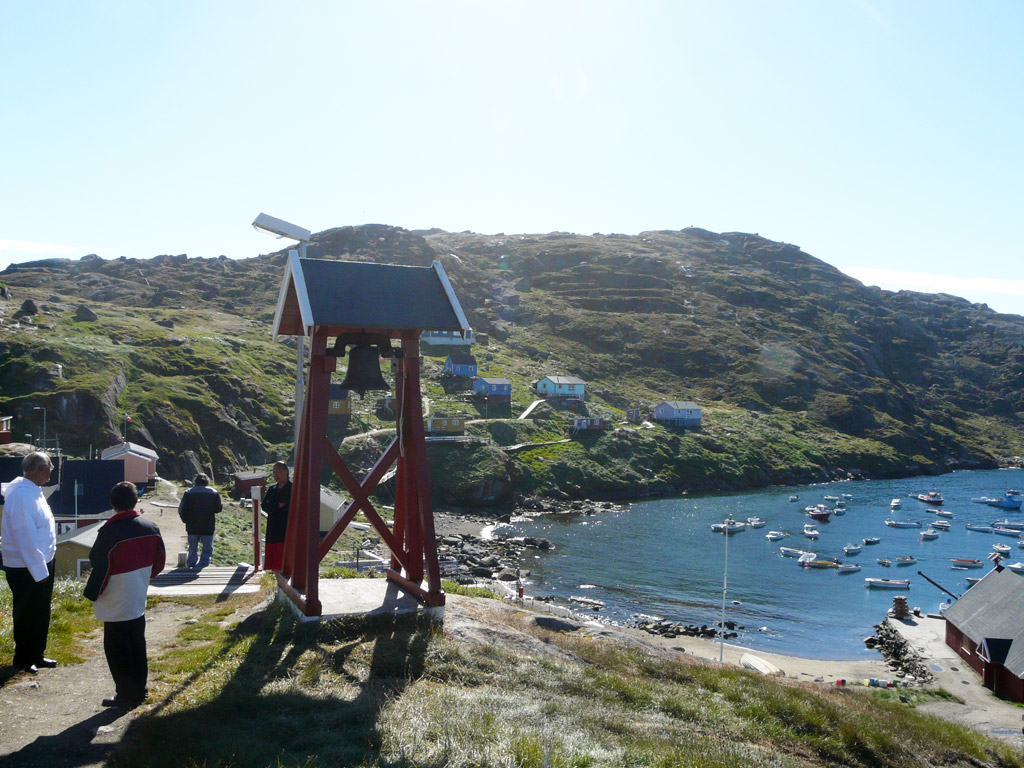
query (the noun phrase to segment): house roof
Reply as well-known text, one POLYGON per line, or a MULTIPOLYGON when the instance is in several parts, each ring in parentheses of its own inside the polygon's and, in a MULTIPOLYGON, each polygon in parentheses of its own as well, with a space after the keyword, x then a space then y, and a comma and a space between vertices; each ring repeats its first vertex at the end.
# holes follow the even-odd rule
POLYGON ((327 326, 339 333, 346 330, 365 330, 372 332, 411 330, 451 330, 465 334, 470 327, 441 263, 434 261, 431 268, 318 259, 300 259, 297 254, 290 254, 286 265, 273 324, 272 335, 309 335, 314 326, 327 326))
POLYGON ((266 477, 266 473, 261 471, 240 471, 238 472, 232 473, 231 477, 237 481, 243 481, 265 479, 266 477))
POLYGON ((495 377, 479 377, 478 380, 484 382, 488 384, 497 385, 511 385, 511 381, 505 378, 495 377))
POLYGON ((945 611, 946 620, 951 623, 976 644, 986 643, 989 650, 997 656, 1006 655, 1001 663, 1015 676, 1024 678, 1024 578, 1005 568, 999 571, 992 570, 945 611), (1009 641, 1009 648, 1006 643, 997 641, 1009 641))
POLYGON ((78 544, 91 548, 94 544, 100 527, 105 524, 106 520, 100 521, 68 531, 57 536, 56 541, 57 545, 68 542, 72 542, 78 544))
POLYGON ((337 512, 348 503, 348 498, 324 486, 320 486, 320 505, 322 511, 325 507, 337 512))
POLYGON ((700 407, 698 404, 692 401, 664 401, 657 405, 666 405, 675 410, 699 409, 700 407))
POLYGON ((331 384, 329 390, 329 399, 344 399, 348 397, 351 391, 345 388, 344 388, 339 384, 331 384))
POLYGON ((108 459, 117 457, 127 453, 138 455, 154 461, 158 459, 158 454, 153 450, 137 444, 129 442, 124 442, 104 449, 101 453, 101 459, 108 459))
POLYGON ((453 365, 475 365, 478 363, 473 356, 466 354, 449 354, 448 358, 453 365))
POLYGON ((579 378, 570 376, 545 376, 541 379, 545 378, 557 385, 580 384, 586 384, 583 380, 579 378))

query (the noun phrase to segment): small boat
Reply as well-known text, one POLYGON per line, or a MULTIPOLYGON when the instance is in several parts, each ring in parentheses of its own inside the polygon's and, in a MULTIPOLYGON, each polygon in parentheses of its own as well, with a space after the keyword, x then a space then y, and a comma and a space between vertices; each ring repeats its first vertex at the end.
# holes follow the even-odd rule
POLYGON ((823 500, 827 502, 834 502, 839 501, 839 497, 834 495, 824 495, 823 500))
POLYGON ((890 509, 901 509, 902 505, 901 499, 897 498, 893 498, 890 503, 890 509))
POLYGON ((1002 555, 1008 554, 1011 550, 1011 546, 999 543, 995 543, 992 547, 994 551, 1002 555))
POLYGON ((844 553, 848 556, 859 554, 862 550, 862 545, 855 545, 849 544, 843 547, 844 553))
POLYGON ((837 505, 832 511, 832 514, 836 516, 844 516, 847 511, 845 506, 841 507, 837 505))
POLYGON ((805 527, 803 531, 803 535, 810 539, 816 539, 820 536, 820 532, 817 529, 805 527))
POLYGON ((850 500, 854 498, 853 494, 847 493, 842 493, 841 495, 843 499, 850 500))
POLYGON ((865 578, 865 586, 871 588, 900 589, 909 589, 910 585, 909 580, 902 580, 878 578, 865 578))
POLYGON ((1021 490, 1011 489, 1008 488, 1006 491, 1006 494, 1011 495, 1021 495, 1021 490))
POLYGON ((1024 574, 1024 562, 1018 562, 1011 564, 1007 564, 1005 567, 1014 572, 1020 574, 1024 574))
POLYGON ((946 531, 950 530, 950 523, 947 521, 941 520, 937 520, 932 523, 932 528, 942 531, 946 531))
POLYGON ((973 569, 980 568, 984 566, 985 561, 976 559, 956 558, 951 558, 950 560, 952 567, 961 568, 968 568, 973 569))
POLYGON ((791 557, 798 558, 803 555, 808 554, 806 551, 794 548, 782 546, 780 549, 780 553, 785 557, 791 557))
POLYGON ((770 531, 766 534, 766 538, 770 541, 776 541, 782 539, 787 535, 783 532, 777 531, 770 531))
POLYGON ((970 531, 980 532, 985 533, 992 533, 994 529, 990 526, 977 524, 966 524, 966 529, 970 531))
POLYGON ((953 512, 943 509, 939 509, 935 511, 935 515, 951 519, 953 516, 953 512))
POLYGON ((861 566, 857 564, 841 564, 836 567, 837 573, 848 573, 857 572, 861 570, 861 566))
POLYGON ((1020 539, 1021 537, 1021 532, 1017 530, 1007 528, 1000 526, 998 526, 991 529, 994 534, 1020 539))
POLYGON ((1003 498, 999 499, 986 497, 973 498, 972 502, 984 504, 999 508, 1019 511, 1022 506, 1022 500, 1007 492, 1003 498))
POLYGON ((980 581, 982 577, 965 577, 965 581, 967 582, 969 588, 976 584, 980 581))
POLYGON ((878 558, 877 561, 878 564, 884 567, 889 567, 892 565, 891 564, 890 560, 883 558, 878 558))
POLYGON ((809 517, 820 522, 828 522, 831 511, 827 509, 822 505, 813 508, 809 508, 807 513, 809 517))
POLYGON ((862 539, 864 545, 876 545, 880 543, 881 539, 878 537, 866 537, 862 539))
POLYGON ((939 536, 939 531, 932 528, 922 531, 920 538, 923 541, 928 541, 937 539, 939 536))
POLYGON ((840 564, 836 559, 828 560, 812 559, 801 562, 801 565, 806 568, 826 569, 835 568, 840 564))
POLYGON ((736 521, 730 518, 728 518, 721 523, 712 524, 711 529, 713 532, 731 534, 745 530, 746 526, 745 523, 736 521))
POLYGON ((1011 521, 1007 519, 999 521, 994 521, 990 524, 993 528, 998 527, 1006 528, 1020 531, 1024 531, 1024 522, 1020 521, 1011 521))
POLYGON ((918 494, 916 498, 920 501, 929 504, 940 505, 945 501, 938 491, 933 490, 925 494, 918 494))
POLYGON ((789 500, 791 502, 796 502, 800 500, 800 499, 799 495, 790 495, 789 500))
POLYGON ((781 671, 771 663, 753 654, 746 653, 741 656, 740 663, 742 667, 756 671, 767 676, 777 676, 782 675, 781 671))
POLYGON ((904 556, 896 558, 896 566, 906 566, 915 564, 918 561, 912 556, 904 556))
POLYGON ((753 528, 760 528, 766 525, 765 521, 758 517, 748 517, 746 523, 753 528))
POLYGON ((900 521, 889 519, 885 519, 885 525, 892 528, 921 528, 922 526, 920 522, 914 521, 900 521))

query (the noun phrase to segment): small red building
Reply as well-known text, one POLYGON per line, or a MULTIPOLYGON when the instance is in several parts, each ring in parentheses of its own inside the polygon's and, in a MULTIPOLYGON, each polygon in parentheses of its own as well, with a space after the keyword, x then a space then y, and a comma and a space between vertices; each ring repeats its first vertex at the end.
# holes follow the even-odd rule
POLYGON ((256 487, 265 488, 267 483, 267 473, 260 471, 240 471, 232 474, 231 476, 233 483, 233 494, 236 498, 243 499, 247 499, 251 497, 251 488, 256 487))
POLYGON ((12 416, 0 416, 0 444, 8 444, 12 442, 11 428, 12 416))
POLYGON ((999 696, 1017 702, 1024 702, 1024 577, 1004 568, 992 571, 971 588, 946 611, 946 643, 962 657, 982 678, 983 684, 999 696))

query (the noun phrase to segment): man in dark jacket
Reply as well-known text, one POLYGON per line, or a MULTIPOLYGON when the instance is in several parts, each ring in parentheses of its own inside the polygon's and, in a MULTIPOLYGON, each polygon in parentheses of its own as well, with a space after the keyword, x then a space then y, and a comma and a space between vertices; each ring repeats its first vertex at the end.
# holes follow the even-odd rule
POLYGON ((115 685, 115 696, 102 701, 103 706, 133 708, 145 700, 148 674, 145 634, 145 610, 149 580, 162 571, 165 561, 165 549, 159 529, 152 521, 142 518, 135 508, 138 498, 134 484, 122 481, 111 490, 110 502, 116 514, 100 528, 90 554, 91 572, 83 594, 94 603, 94 613, 104 624, 104 651, 115 685))
POLYGON ((186 527, 188 543, 187 566, 189 570, 200 570, 209 565, 212 555, 215 526, 215 515, 222 511, 222 501, 218 492, 209 486, 209 477, 201 472, 196 476, 193 487, 183 494, 179 507, 179 515, 186 527), (199 544, 202 544, 202 555, 198 554, 199 544))

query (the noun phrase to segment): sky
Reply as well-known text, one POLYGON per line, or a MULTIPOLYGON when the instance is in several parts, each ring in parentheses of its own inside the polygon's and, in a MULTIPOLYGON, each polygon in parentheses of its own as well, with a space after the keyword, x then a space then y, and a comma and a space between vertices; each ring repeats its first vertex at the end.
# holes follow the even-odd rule
POLYGON ((57 256, 152 257, 163 253, 247 258, 283 247, 249 226, 260 211, 313 230, 367 223, 485 233, 626 233, 697 226, 720 232, 751 232, 793 244, 870 285, 959 295, 1006 313, 1024 314, 1022 182, 1024 178, 1024 2, 907 0, 512 1, 177 0, 173 3, 106 0, 0 0, 0 270, 9 263, 57 256))

